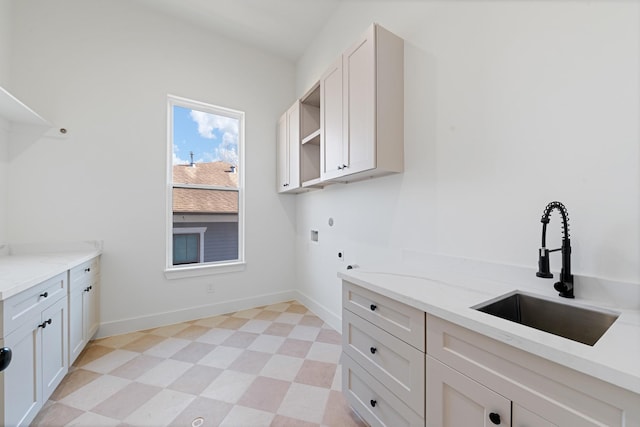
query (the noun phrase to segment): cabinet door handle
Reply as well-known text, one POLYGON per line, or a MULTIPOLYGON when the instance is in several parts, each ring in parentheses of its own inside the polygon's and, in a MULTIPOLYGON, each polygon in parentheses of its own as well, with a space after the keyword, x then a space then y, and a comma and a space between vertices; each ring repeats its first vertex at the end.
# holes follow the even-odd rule
POLYGON ((48 292, 44 291, 46 292, 41 293, 40 296, 41 297, 47 298, 48 296, 48 292))
POLYGON ((344 168, 342 166, 338 165, 337 168, 338 170, 342 170, 344 168))
POLYGON ((373 399, 371 401, 370 399, 370 404, 373 408, 374 407, 377 405, 377 401, 373 399))
POLYGON ((89 286, 83 290, 86 292, 87 292, 91 291, 92 287, 93 286, 89 286))
POLYGON ((492 423, 496 425, 499 425, 501 422, 501 418, 499 414, 493 412, 489 414, 489 418, 492 423))
POLYGON ((90 266, 89 268, 85 268, 84 271, 86 273, 90 272, 91 270, 90 266))
POLYGON ((371 354, 375 354, 377 352, 377 348, 375 347, 370 347, 370 350, 371 354))
POLYGON ((344 164, 342 165, 342 169, 345 169, 349 167, 348 165, 344 164))
POLYGON ((38 327, 43 329, 46 328, 47 324, 51 324, 52 323, 52 319, 51 318, 38 325, 38 327))
POLYGON ((375 311, 377 308, 378 307, 374 304, 371 304, 370 307, 371 311, 375 311))
POLYGON ((284 186, 282 187, 286 187, 290 185, 287 183, 282 185, 284 186))

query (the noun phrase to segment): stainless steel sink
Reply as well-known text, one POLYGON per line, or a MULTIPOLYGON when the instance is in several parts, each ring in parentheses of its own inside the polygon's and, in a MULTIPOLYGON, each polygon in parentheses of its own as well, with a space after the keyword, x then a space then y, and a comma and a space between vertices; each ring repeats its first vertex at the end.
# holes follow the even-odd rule
POLYGON ((618 317, 619 313, 583 308, 561 303, 517 292, 502 297, 497 300, 491 300, 473 307, 475 309, 498 317, 572 340, 593 346, 615 321, 618 317))

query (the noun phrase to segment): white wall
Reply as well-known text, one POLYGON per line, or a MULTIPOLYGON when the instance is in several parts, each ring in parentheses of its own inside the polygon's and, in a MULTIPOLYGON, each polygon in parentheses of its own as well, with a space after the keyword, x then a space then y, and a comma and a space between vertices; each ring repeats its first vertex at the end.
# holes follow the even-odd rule
POLYGON ((92 2, 80 0, 22 0, 15 1, 12 68, 14 94, 51 121, 70 130, 67 140, 42 139, 21 152, 10 164, 9 235, 12 242, 103 240, 101 320, 108 332, 120 332, 135 325, 142 326, 244 305, 246 298, 285 298, 294 287, 293 254, 295 200, 275 194, 275 122, 294 97, 294 64, 145 9, 137 3, 123 0, 92 2), (165 247, 166 94, 173 94, 246 112, 246 271, 242 272, 180 280, 166 280, 164 275, 165 247), (206 293, 207 284, 214 284, 215 293, 206 293), (124 321, 137 318, 144 320, 130 323, 124 321))
MULTIPOLYGON (((7 203, 8 181, 8 125, 0 119, 0 245, 7 241, 7 203)), ((11 5, 10 0, 0 0, 0 87, 8 88, 9 84, 9 61, 11 49, 11 5)))
MULTIPOLYGON (((639 226, 640 4, 630 1, 484 1, 374 2, 344 2, 297 65, 297 94, 301 94, 320 76, 326 66, 357 38, 371 22, 378 22, 405 39, 405 173, 400 175, 340 186, 297 196, 297 279, 303 293, 337 316, 340 309, 340 284, 335 271, 350 263, 372 267, 387 259, 402 260, 403 249, 435 253, 535 268, 540 240, 542 211, 547 203, 556 199, 566 204, 570 218, 574 273, 639 283, 640 235, 639 226), (320 243, 308 243, 311 227, 320 231, 320 243), (342 265, 335 256, 338 249, 346 250, 346 262, 342 265), (335 226, 327 226, 328 217, 334 217, 335 226)), ((548 247, 560 246, 559 216, 554 212, 549 230, 548 247)), ((560 254, 552 254, 552 270, 560 270, 560 254)))

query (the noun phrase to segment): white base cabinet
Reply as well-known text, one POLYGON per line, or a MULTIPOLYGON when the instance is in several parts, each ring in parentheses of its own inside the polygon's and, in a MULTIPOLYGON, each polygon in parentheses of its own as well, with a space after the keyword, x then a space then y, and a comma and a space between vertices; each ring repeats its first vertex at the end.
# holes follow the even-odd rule
POLYGON ((69 365, 72 364, 98 330, 99 322, 99 258, 93 259, 74 268, 69 271, 69 365))
POLYGON ((12 349, 13 356, 10 364, 0 376, 2 397, 1 426, 28 426, 54 390, 60 383, 68 371, 68 336, 67 313, 68 302, 65 296, 67 287, 67 274, 63 273, 36 286, 3 301, 4 316, 3 321, 4 345, 12 349))

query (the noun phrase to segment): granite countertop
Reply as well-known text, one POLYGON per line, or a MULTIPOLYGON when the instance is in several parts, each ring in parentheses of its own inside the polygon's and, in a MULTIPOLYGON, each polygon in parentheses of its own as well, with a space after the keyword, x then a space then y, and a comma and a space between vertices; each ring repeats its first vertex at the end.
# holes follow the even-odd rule
POLYGON ((358 268, 337 273, 338 277, 404 303, 471 330, 559 364, 616 385, 624 389, 640 394, 640 310, 636 307, 622 307, 613 305, 610 301, 602 304, 590 299, 581 298, 578 291, 574 300, 560 298, 550 282, 542 280, 544 286, 527 282, 503 282, 454 273, 448 274, 442 271, 429 275, 403 272, 401 268, 394 271, 373 271, 358 268), (571 305, 595 308, 620 313, 619 317, 593 347, 483 313, 471 308, 481 303, 517 290, 571 305))
POLYGON ((96 245, 86 244, 61 247, 59 251, 54 251, 49 248, 39 247, 28 248, 21 247, 14 251, 6 250, 4 254, 0 255, 0 302, 46 280, 72 268, 101 254, 101 249, 96 245))

